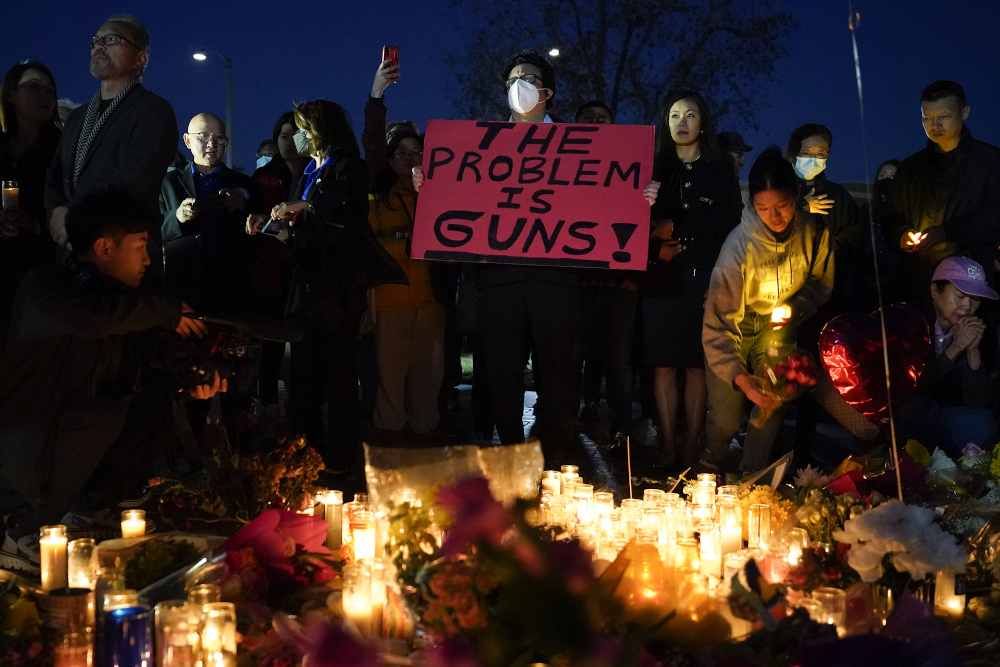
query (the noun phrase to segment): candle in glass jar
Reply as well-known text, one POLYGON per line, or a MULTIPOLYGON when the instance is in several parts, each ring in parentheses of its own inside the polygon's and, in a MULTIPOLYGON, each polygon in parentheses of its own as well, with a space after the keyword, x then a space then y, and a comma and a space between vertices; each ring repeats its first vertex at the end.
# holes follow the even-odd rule
POLYGON ((221 601, 221 590, 219 586, 212 584, 201 584, 191 587, 188 591, 188 601, 196 610, 200 610, 207 604, 213 603, 221 601))
POLYGON ((95 586, 98 566, 95 540, 91 538, 81 538, 70 541, 67 548, 67 561, 68 585, 72 588, 85 588, 93 590, 95 586))
POLYGON ((788 560, 790 567, 797 567, 801 561, 803 552, 807 547, 809 542, 809 536, 807 531, 800 527, 796 527, 789 530, 785 538, 785 543, 788 548, 788 560))
POLYGON ((368 510, 359 510, 354 512, 350 524, 355 560, 374 559, 376 555, 375 523, 374 514, 368 510))
POLYGON ((705 576, 718 578, 722 576, 722 564, 721 535, 719 529, 713 529, 701 533, 700 538, 700 573, 705 576))
POLYGON ((93 667, 93 635, 90 627, 79 631, 65 633, 55 646, 54 655, 54 667, 93 667))
POLYGON ((577 520, 580 525, 587 526, 591 525, 593 521, 593 512, 594 488, 591 484, 578 483, 573 486, 573 499, 576 505, 577 520))
POLYGON ((720 529, 722 552, 723 556, 741 550, 743 545, 742 536, 742 526, 722 526, 720 529))
POLYGON ((695 573, 700 571, 699 543, 691 534, 683 536, 678 536, 676 541, 675 566, 677 570, 688 574, 695 573))
POLYGON ((67 548, 66 525, 43 526, 40 530, 40 537, 39 542, 42 589, 47 591, 57 588, 64 588, 68 585, 67 566, 67 548))
POLYGON ((342 574, 342 604, 345 615, 355 626, 362 635, 369 635, 371 631, 372 604, 371 595, 372 590, 369 571, 365 564, 359 563, 354 563, 343 567, 342 574))
POLYGON ((716 489, 716 485, 714 479, 711 481, 705 481, 699 480, 695 486, 692 498, 692 503, 696 505, 709 505, 715 503, 716 489))
POLYGON ((959 572, 952 568, 946 568, 936 573, 935 582, 935 588, 934 609, 936 614, 946 616, 955 620, 962 620, 966 604, 966 576, 964 571, 959 572))
POLYGON ((141 537, 145 535, 146 529, 145 511, 140 509, 124 510, 121 515, 121 530, 123 538, 141 537))
POLYGON ((227 667, 235 664, 237 652, 237 632, 235 603, 217 602, 203 605, 201 619, 201 642, 202 664, 206 667, 227 667))
POLYGON ((559 471, 553 471, 543 471, 541 478, 541 489, 544 491, 549 491, 554 495, 559 495, 561 492, 561 482, 562 476, 559 471))
POLYGON ((368 564, 371 587, 371 629, 374 636, 382 636, 384 621, 384 612, 387 601, 387 593, 384 562, 380 559, 375 559, 368 564))
POLYGON ((324 509, 324 517, 328 525, 327 541, 326 544, 327 548, 334 552, 338 552, 342 543, 343 502, 343 492, 339 490, 326 490, 321 497, 324 509))
POLYGON ((2 181, 2 208, 5 210, 9 208, 14 208, 19 206, 19 187, 17 181, 2 181))
POLYGON ((837 629, 839 636, 843 637, 846 632, 846 591, 830 587, 819 587, 812 592, 812 599, 819 603, 821 610, 821 619, 815 619, 819 622, 834 625, 837 629))
POLYGON ((717 503, 717 510, 721 534, 722 551, 723 557, 727 554, 742 548, 742 510, 738 501, 727 496, 720 499, 717 503))
POLYGON ((748 547, 752 549, 765 546, 770 536, 770 507, 765 504, 753 504, 750 508, 748 519, 748 547))

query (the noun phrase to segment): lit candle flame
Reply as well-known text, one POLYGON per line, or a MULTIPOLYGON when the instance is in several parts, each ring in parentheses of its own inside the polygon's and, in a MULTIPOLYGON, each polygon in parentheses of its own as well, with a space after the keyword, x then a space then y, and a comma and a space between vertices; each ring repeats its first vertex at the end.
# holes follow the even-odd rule
POLYGON ((772 312, 771 317, 771 322, 777 324, 786 324, 791 317, 791 309, 785 306, 776 306, 772 312))
POLYGON ((909 239, 908 243, 913 246, 919 245, 928 235, 926 232, 922 232, 909 231, 907 234, 909 239))

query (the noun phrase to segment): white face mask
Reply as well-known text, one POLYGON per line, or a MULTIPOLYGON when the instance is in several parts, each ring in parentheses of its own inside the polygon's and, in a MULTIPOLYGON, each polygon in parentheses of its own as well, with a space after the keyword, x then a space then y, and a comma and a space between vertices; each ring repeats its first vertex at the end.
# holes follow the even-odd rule
POLYGON ((810 181, 826 169, 827 158, 801 157, 796 158, 795 170, 798 175, 806 181, 810 181))
POLYGON ((256 164, 256 168, 260 168, 266 165, 272 160, 272 156, 262 156, 257 159, 256 164))
POLYGON ((541 89, 537 88, 532 84, 518 78, 513 85, 508 89, 508 105, 515 112, 523 114, 530 112, 539 103, 540 97, 539 91, 548 89, 541 89))
POLYGON ((310 157, 309 148, 309 140, 304 130, 298 129, 293 136, 293 142, 299 155, 303 157, 310 157))

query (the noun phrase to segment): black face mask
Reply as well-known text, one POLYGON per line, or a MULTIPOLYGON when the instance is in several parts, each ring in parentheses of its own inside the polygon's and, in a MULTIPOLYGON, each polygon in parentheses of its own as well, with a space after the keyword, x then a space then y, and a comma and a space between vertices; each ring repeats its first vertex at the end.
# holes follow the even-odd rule
POLYGON ((892 178, 883 178, 875 181, 873 188, 873 197, 879 201, 885 201, 892 183, 892 178))

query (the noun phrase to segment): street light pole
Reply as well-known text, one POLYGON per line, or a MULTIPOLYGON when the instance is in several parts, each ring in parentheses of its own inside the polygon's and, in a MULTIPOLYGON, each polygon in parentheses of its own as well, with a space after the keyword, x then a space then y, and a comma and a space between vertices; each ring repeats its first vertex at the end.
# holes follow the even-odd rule
POLYGON ((226 106, 226 124, 228 140, 225 157, 226 164, 229 168, 233 168, 233 138, 234 134, 233 130, 232 109, 232 59, 216 50, 201 50, 192 55, 194 59, 200 61, 207 60, 207 53, 214 53, 223 59, 225 66, 226 106))

